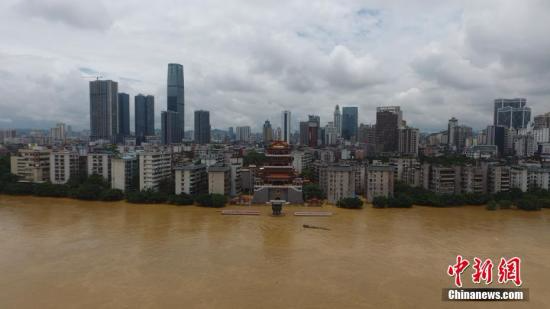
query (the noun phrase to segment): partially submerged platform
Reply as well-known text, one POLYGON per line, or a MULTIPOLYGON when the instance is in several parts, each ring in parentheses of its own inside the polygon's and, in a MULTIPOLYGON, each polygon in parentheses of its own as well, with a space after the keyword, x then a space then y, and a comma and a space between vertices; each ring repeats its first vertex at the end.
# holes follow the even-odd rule
POLYGON ((223 210, 221 211, 222 215, 260 215, 260 211, 252 210, 223 210))
POLYGON ((293 213, 296 216, 313 216, 313 217, 317 216, 324 217, 331 216, 334 214, 331 212, 313 211, 301 211, 293 213))

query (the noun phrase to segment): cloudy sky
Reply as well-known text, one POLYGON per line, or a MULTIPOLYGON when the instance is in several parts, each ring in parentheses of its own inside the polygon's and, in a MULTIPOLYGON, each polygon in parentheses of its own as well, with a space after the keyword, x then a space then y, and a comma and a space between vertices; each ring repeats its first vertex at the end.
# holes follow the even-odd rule
POLYGON ((374 123, 376 106, 401 105, 408 124, 426 131, 442 130, 450 116, 456 117, 463 123, 478 129, 492 122, 492 99, 499 97, 526 97, 535 114, 550 112, 550 0, 522 0, 446 1, 435 0, 306 1, 117 0, 1 0, 0 5, 0 128, 47 128, 60 121, 82 130, 89 128, 89 105, 88 82, 96 74, 119 82, 119 90, 134 95, 141 93, 154 95, 158 129, 160 111, 166 109, 166 63, 175 62, 184 64, 186 95, 186 128, 192 128, 194 109, 210 110, 212 126, 216 128, 245 125, 258 129, 267 118, 276 127, 280 125, 280 111, 290 109, 295 122, 306 118, 308 114, 319 114, 323 124, 331 120, 334 106, 359 106, 359 122, 374 123))

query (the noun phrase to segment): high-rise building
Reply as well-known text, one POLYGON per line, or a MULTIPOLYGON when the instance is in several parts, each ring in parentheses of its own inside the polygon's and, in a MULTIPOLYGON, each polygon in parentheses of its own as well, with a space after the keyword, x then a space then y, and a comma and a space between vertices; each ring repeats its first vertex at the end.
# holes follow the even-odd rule
POLYGON ((89 83, 90 97, 90 140, 96 140, 103 139, 115 142, 118 132, 118 83, 110 80, 96 80, 89 83))
POLYGON ((161 111, 161 142, 166 145, 171 144, 177 143, 181 142, 180 134, 181 132, 178 127, 177 123, 179 120, 178 113, 173 111, 161 111))
POLYGON ((337 128, 335 127, 333 122, 327 122, 329 123, 325 126, 324 135, 324 140, 326 145, 334 145, 337 143, 337 139, 338 135, 337 128))
POLYGON ((531 116, 531 109, 525 106, 527 101, 526 99, 522 98, 517 98, 513 99, 496 99, 494 102, 494 125, 503 126, 507 128, 516 128, 514 129, 526 128, 530 120, 531 116))
POLYGON ((378 107, 376 117, 376 146, 378 152, 394 152, 398 151, 398 131, 402 123, 402 114, 399 106, 388 106, 386 107, 378 107))
POLYGON ((178 113, 176 122, 169 124, 175 126, 175 128, 169 130, 175 133, 174 141, 180 142, 184 136, 184 106, 185 102, 184 95, 184 77, 183 66, 180 64, 170 63, 168 65, 167 88, 167 111, 170 111, 178 113))
POLYGON ((535 116, 534 119, 534 129, 537 129, 550 128, 550 112, 544 114, 535 116))
POLYGON ((309 115, 308 118, 308 146, 311 147, 316 147, 320 145, 323 138, 321 136, 320 117, 315 115, 309 115))
POLYGON ((66 125, 63 123, 58 123, 57 122, 56 127, 50 129, 50 136, 53 142, 54 141, 65 141, 66 137, 66 125))
POLYGON ((130 135, 130 116, 129 99, 129 95, 126 93, 118 93, 118 116, 119 134, 120 138, 119 141, 123 141, 123 138, 130 135))
POLYGON ((340 137, 342 132, 342 115, 340 111, 339 105, 336 105, 334 113, 333 122, 335 129, 336 129, 337 137, 340 137))
POLYGON ((358 134, 358 142, 374 145, 376 144, 376 126, 374 125, 362 124, 359 125, 358 134))
POLYGON ((406 127, 408 128, 403 128, 399 129, 399 141, 398 150, 400 154, 412 156, 417 156, 418 152, 419 140, 419 130, 415 128, 406 127))
POLYGON ((358 118, 358 107, 342 107, 342 114, 341 135, 344 139, 349 140, 357 140, 358 118))
POLYGON ((268 121, 270 120, 266 120, 263 126, 263 141, 264 143, 268 143, 272 141, 273 139, 273 130, 270 122, 268 121))
POLYGON ((282 133, 281 140, 285 142, 290 143, 291 137, 291 112, 287 110, 286 110, 282 112, 282 133))
POLYGON ((448 126, 447 135, 448 137, 447 141, 450 148, 451 148, 455 147, 456 143, 456 128, 458 125, 458 121, 457 119, 453 117, 448 122, 448 126))
POLYGON ((211 134, 210 117, 209 111, 201 110, 196 110, 194 116, 194 139, 195 143, 202 144, 206 144, 210 143, 211 138, 211 134))
POLYGON ((233 127, 229 127, 228 130, 228 137, 230 141, 234 141, 235 139, 235 134, 234 129, 233 127))
POLYGON ((154 97, 150 95, 144 96, 146 95, 138 94, 135 98, 135 130, 136 140, 138 144, 144 141, 146 136, 150 136, 155 134, 154 119, 154 97))
POLYGON ((487 145, 495 145, 497 146, 499 155, 503 155, 505 150, 505 143, 506 141, 505 136, 506 128, 503 126, 497 126, 491 125, 493 126, 488 126, 486 130, 487 134, 487 145))
POLYGON ((241 127, 236 127, 236 140, 240 142, 249 142, 250 140, 250 135, 251 131, 249 126, 243 126, 241 127))

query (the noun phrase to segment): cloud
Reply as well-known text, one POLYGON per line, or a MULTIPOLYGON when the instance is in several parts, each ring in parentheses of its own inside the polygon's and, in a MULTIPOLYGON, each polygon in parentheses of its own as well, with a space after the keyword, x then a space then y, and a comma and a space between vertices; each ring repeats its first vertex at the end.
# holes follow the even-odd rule
POLYGON ((16 9, 22 14, 30 17, 39 18, 48 21, 61 23, 75 27, 85 29, 91 29, 104 31, 110 28, 113 23, 108 11, 103 5, 101 1, 75 0, 22 0, 16 5, 16 9))
POLYGON ((431 44, 423 49, 411 63, 413 69, 424 79, 436 82, 439 86, 446 87, 454 87, 463 90, 470 90, 476 88, 480 88, 489 86, 491 77, 489 68, 483 68, 473 65, 470 60, 464 58, 461 54, 449 49, 443 49, 437 44, 431 44))
POLYGON ((280 126, 280 112, 285 109, 291 110, 294 124, 312 114, 320 115, 323 124, 331 120, 334 106, 359 106, 359 122, 374 123, 376 106, 401 105, 408 124, 427 130, 438 130, 445 127, 448 119, 454 116, 475 128, 482 128, 492 121, 491 105, 495 97, 526 97, 535 114, 547 112, 550 99, 550 63, 546 60, 550 52, 550 39, 546 33, 550 26, 550 3, 541 0, 507 1, 368 0, 320 1, 207 1, 191 0, 187 1, 157 0, 154 7, 146 0, 91 1, 33 0, 0 0, 0 91, 3 97, 0 103, 2 118, 12 119, 10 124, 0 122, 0 126, 47 127, 63 120, 77 129, 89 128, 88 79, 98 73, 119 82, 119 90, 134 95, 141 93, 154 95, 157 129, 160 125, 160 112, 166 109, 166 68, 169 61, 185 65, 186 128, 193 129, 193 110, 209 109, 213 128, 247 125, 258 131, 267 118, 274 127, 280 126))

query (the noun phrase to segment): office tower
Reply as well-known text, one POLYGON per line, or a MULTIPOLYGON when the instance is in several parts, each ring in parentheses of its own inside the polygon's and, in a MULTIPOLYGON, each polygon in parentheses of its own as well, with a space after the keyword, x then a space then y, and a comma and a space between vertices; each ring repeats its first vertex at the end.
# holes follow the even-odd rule
POLYGON ((179 120, 179 113, 171 111, 161 111, 161 142, 166 145, 181 142, 181 139, 179 139, 181 131, 179 129, 177 123, 179 120))
POLYGON ((119 136, 122 138, 118 141, 123 141, 123 138, 130 135, 130 118, 129 99, 129 95, 125 93, 118 93, 118 114, 119 136))
POLYGON ((334 123, 332 122, 327 122, 329 123, 325 126, 324 133, 324 141, 326 145, 335 145, 337 141, 337 135, 338 137, 337 129, 334 125, 334 123))
POLYGON ((17 134, 16 135, 16 130, 10 129, 6 129, 8 130, 0 130, 0 144, 5 143, 13 138, 15 138, 17 134))
POLYGON ((65 127, 66 127, 64 123, 58 123, 57 122, 56 127, 50 129, 50 136, 53 142, 54 141, 65 141, 66 137, 66 131, 65 127))
POLYGON ((309 143, 308 136, 309 122, 307 121, 302 121, 300 122, 299 123, 299 144, 303 146, 307 146, 309 143))
POLYGON ((455 142, 456 150, 459 152, 463 152, 465 149, 467 145, 467 140, 472 138, 473 136, 473 129, 470 127, 464 125, 460 125, 455 128, 455 142))
POLYGON ((531 116, 531 109, 525 106, 526 104, 526 99, 522 98, 517 98, 515 99, 496 99, 494 102, 494 125, 503 126, 507 128, 513 128, 517 129, 522 128, 526 128, 530 120, 531 116))
POLYGON ((455 147, 456 143, 456 128, 458 125, 458 121, 457 119, 453 117, 448 122, 447 139, 447 143, 448 145, 451 149, 455 147))
POLYGON ((348 140, 357 139, 358 119, 358 107, 342 107, 342 114, 341 135, 344 139, 348 140))
POLYGON ((291 132, 291 112, 287 110, 286 110, 282 112, 282 133, 281 140, 286 142, 290 144, 291 132))
POLYGON ((231 140, 235 140, 235 134, 234 129, 233 127, 229 127, 228 130, 229 139, 231 140))
POLYGON ((264 143, 268 143, 272 141, 273 139, 273 130, 269 120, 266 120, 263 126, 263 141, 264 143))
POLYGON ((402 123, 402 114, 399 106, 389 106, 387 107, 378 107, 376 117, 376 147, 378 152, 394 152, 398 151, 398 131, 402 123))
POLYGON ((310 115, 307 117, 309 118, 308 123, 308 146, 311 147, 316 147, 320 145, 322 139, 321 137, 320 116, 310 115))
POLYGON ((154 97, 150 95, 146 96, 139 94, 135 97, 135 128, 136 142, 139 144, 145 140, 145 136, 150 136, 155 134, 154 129, 154 97))
POLYGON ((506 128, 503 126, 496 126, 492 125, 494 126, 488 126, 486 130, 487 134, 487 145, 496 145, 499 153, 499 155, 503 155, 505 150, 505 140, 506 142, 505 136, 506 128))
POLYGON ((171 128, 170 131, 175 133, 173 140, 179 142, 184 138, 184 106, 185 102, 184 95, 184 77, 183 66, 180 64, 170 63, 168 65, 167 88, 167 111, 177 112, 177 120, 171 124, 176 126, 175 128, 171 128))
POLYGON ((243 126, 241 127, 236 127, 236 140, 240 142, 249 142, 250 140, 250 133, 251 131, 249 126, 243 126))
POLYGON ((334 113, 333 124, 336 130, 337 136, 338 137, 340 137, 342 132, 342 115, 340 111, 339 105, 336 105, 334 113))
POLYGON ((544 114, 535 116, 534 119, 534 129, 537 129, 550 128, 550 112, 544 114))
POLYGON ((278 128, 274 131, 275 135, 274 133, 275 137, 275 140, 280 141, 282 140, 282 131, 281 127, 276 127, 278 128))
POLYGON ((194 139, 195 143, 202 144, 206 144, 210 143, 211 137, 211 131, 210 122, 209 111, 199 110, 195 111, 194 118, 194 139))
POLYGON ((419 140, 419 130, 415 128, 406 127, 408 128, 403 128, 399 129, 399 140, 398 151, 400 154, 412 156, 417 156, 418 152, 419 140))
POLYGON ((110 80, 96 80, 89 83, 90 97, 90 140, 97 140, 102 139, 114 142, 118 133, 118 83, 110 80))
POLYGON ((374 125, 362 124, 359 125, 358 134, 358 142, 364 143, 366 144, 375 145, 376 143, 376 126, 374 125))

